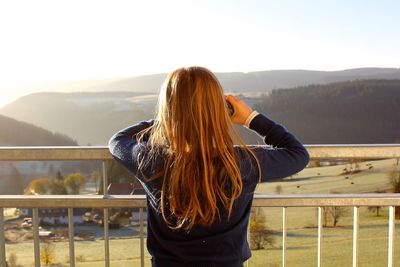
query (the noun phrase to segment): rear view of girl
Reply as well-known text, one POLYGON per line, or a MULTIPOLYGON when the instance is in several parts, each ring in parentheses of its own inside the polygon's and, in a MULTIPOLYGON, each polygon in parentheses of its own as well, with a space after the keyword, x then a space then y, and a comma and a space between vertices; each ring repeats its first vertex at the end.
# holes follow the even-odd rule
POLYGON ((220 84, 213 73, 202 67, 179 68, 168 75, 160 91, 157 113, 155 119, 141 122, 123 129, 112 136, 109 142, 109 148, 114 158, 138 178, 146 191, 148 211, 148 228, 147 247, 152 257, 152 266, 161 267, 190 266, 241 267, 251 254, 246 237, 254 191, 258 183, 286 177, 301 171, 308 164, 309 155, 301 143, 283 127, 265 116, 254 111, 241 100, 231 95, 226 97, 220 84), (234 128, 234 124, 242 125, 257 133, 268 146, 245 146, 234 128), (233 115, 228 114, 227 101, 233 107, 233 115))

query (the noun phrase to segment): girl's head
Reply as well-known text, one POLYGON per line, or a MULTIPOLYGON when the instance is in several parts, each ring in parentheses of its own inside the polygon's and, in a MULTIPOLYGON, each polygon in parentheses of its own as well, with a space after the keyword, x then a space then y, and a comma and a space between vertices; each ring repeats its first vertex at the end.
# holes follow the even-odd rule
POLYGON ((160 132, 156 132, 155 136, 159 135, 158 141, 162 141, 166 143, 174 153, 180 153, 190 149, 195 149, 194 153, 204 145, 209 145, 211 149, 225 145, 227 145, 229 133, 232 126, 227 110, 225 99, 222 88, 215 75, 210 71, 201 67, 190 67, 178 69, 168 75, 163 85, 159 96, 158 109, 156 120, 160 122, 160 132))
POLYGON ((168 223, 171 228, 181 228, 190 229, 193 225, 210 226, 220 211, 217 207, 224 207, 230 215, 234 201, 240 196, 242 189, 242 178, 235 158, 234 141, 239 143, 250 154, 255 155, 243 143, 234 128, 229 116, 222 87, 213 72, 201 67, 188 67, 178 69, 168 75, 163 85, 159 96, 158 109, 154 125, 150 130, 149 142, 155 151, 155 147, 162 147, 167 157, 163 172, 163 182, 161 198, 161 209, 164 220, 168 223))

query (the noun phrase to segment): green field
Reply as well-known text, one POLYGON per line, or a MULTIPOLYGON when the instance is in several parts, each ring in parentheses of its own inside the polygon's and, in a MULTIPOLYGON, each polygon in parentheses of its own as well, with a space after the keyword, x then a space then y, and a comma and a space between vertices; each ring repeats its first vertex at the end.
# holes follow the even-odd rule
MULTIPOLYGON (((361 172, 351 175, 342 175, 343 169, 350 166, 343 165, 324 167, 308 168, 290 180, 260 184, 257 189, 257 193, 263 193, 274 194, 278 184, 282 187, 282 194, 298 194, 329 193, 333 191, 341 193, 365 193, 391 189, 388 180, 388 173, 396 162, 392 159, 359 163, 361 172), (369 165, 374 167, 369 169, 369 165)), ((317 256, 317 208, 287 208, 287 241, 286 260, 287 266, 316 266, 317 256)), ((369 212, 365 207, 360 209, 359 258, 359 266, 387 266, 388 208, 382 208, 378 218, 374 212, 369 212)), ((330 222, 323 230, 322 258, 323 266, 352 266, 352 209, 348 208, 347 213, 340 219, 337 227, 333 228, 330 222)), ((249 266, 282 266, 282 238, 282 208, 263 208, 268 228, 273 229, 274 246, 263 250, 254 251, 249 266)), ((139 266, 139 239, 132 237, 131 238, 110 240, 111 266, 139 266)), ((104 243, 101 239, 93 241, 75 241, 75 253, 77 261, 77 266, 104 266, 104 243)), ((17 255, 17 262, 24 266, 33 266, 33 241, 18 243, 10 243, 6 245, 7 255, 13 252, 17 255)), ((55 261, 60 266, 68 266, 68 242, 53 242, 55 261)), ((400 266, 400 225, 397 221, 395 236, 395 266, 400 266)), ((149 257, 146 250, 146 266, 150 266, 149 257)))
POLYGON ((344 168, 350 168, 349 164, 345 165, 341 165, 322 167, 307 168, 298 174, 294 175, 292 179, 286 179, 283 181, 258 184, 257 193, 275 194, 275 189, 277 185, 281 185, 283 190, 281 194, 320 194, 329 193, 332 191, 336 191, 340 193, 370 193, 376 190, 386 190, 390 188, 388 173, 393 168, 397 162, 393 159, 363 162, 359 163, 360 172, 355 174, 347 175, 342 175, 344 168), (373 167, 370 170, 367 164, 373 167))
MULTIPOLYGON (((283 181, 260 184, 257 189, 257 193, 275 194, 278 184, 282 189, 281 194, 325 194, 334 191, 340 193, 372 193, 377 190, 390 190, 388 174, 397 162, 392 159, 384 160, 363 162, 359 163, 360 172, 349 175, 343 175, 343 168, 350 168, 350 164, 333 166, 308 168, 291 178, 283 181)), ((317 208, 287 208, 287 227, 288 231, 286 260, 288 266, 316 266, 317 258, 317 208)), ((360 209, 359 260, 360 266, 387 266, 388 208, 381 208, 379 218, 365 207, 360 209)), ((323 235, 323 266, 352 266, 352 242, 353 224, 352 208, 348 208, 344 216, 340 219, 337 227, 333 228, 328 220, 328 227, 324 228, 323 235)), ((275 246, 266 250, 253 252, 253 266, 281 266, 282 261, 281 254, 282 208, 264 208, 268 227, 275 232, 275 246)), ((395 251, 400 251, 400 224, 396 223, 395 251)), ((395 253, 396 266, 400 266, 400 253, 395 253)))

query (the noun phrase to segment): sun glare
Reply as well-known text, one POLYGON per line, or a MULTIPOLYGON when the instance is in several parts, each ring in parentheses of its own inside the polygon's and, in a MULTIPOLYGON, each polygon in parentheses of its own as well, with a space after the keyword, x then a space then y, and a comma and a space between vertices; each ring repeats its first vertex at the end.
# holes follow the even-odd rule
POLYGON ((399 52, 397 48, 400 41, 395 35, 388 39, 385 32, 397 32, 388 30, 399 21, 397 17, 388 15, 374 20, 374 26, 370 21, 372 8, 357 13, 358 20, 350 20, 355 15, 351 11, 359 6, 344 3, 311 5, 306 1, 296 4, 283 1, 278 4, 270 1, 245 1, 232 3, 228 1, 89 1, 53 1, 49 0, 27 1, 0 1, 0 30, 2 37, 0 44, 0 84, 1 96, 0 105, 21 94, 28 93, 25 89, 35 84, 72 80, 99 79, 167 72, 180 66, 193 65, 205 66, 216 72, 240 71, 244 72, 277 69, 335 70, 359 67, 398 67, 399 52), (335 8, 342 11, 339 19, 335 8), (343 7, 350 9, 343 12, 343 7))

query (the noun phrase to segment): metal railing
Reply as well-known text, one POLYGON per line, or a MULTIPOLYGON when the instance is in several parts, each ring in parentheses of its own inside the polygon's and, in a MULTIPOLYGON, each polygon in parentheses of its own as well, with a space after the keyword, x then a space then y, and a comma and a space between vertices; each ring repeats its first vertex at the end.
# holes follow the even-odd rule
MULTIPOLYGON (((33 196, 23 195, 0 195, 0 267, 6 267, 6 261, 4 227, 4 208, 32 208, 33 234, 35 266, 40 266, 40 243, 38 226, 39 222, 38 208, 68 208, 69 254, 70 266, 75 266, 73 208, 82 208, 91 207, 104 209, 104 218, 108 218, 108 208, 139 208, 140 234, 140 258, 141 266, 144 266, 144 222, 143 210, 146 206, 145 196, 117 195, 37 195, 33 196)), ((322 241, 323 235, 322 212, 323 207, 342 206, 353 207, 353 267, 358 266, 359 207, 368 206, 384 206, 389 207, 388 258, 388 266, 393 267, 394 248, 395 206, 400 206, 400 194, 344 194, 336 195, 332 194, 314 195, 255 195, 253 207, 282 207, 282 266, 286 266, 286 208, 291 207, 318 207, 318 236, 317 265, 322 266, 322 241)), ((103 192, 107 192, 107 175, 106 162, 113 158, 106 147, 0 147, 0 161, 39 161, 62 160, 101 160, 103 175, 103 192)), ((400 157, 400 145, 388 145, 308 145, 307 149, 312 159, 375 159, 396 158, 400 157)), ((110 267, 109 238, 109 229, 108 220, 104 219, 104 244, 105 266, 110 267)))

